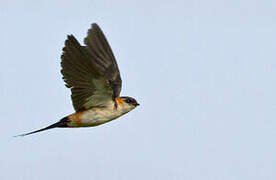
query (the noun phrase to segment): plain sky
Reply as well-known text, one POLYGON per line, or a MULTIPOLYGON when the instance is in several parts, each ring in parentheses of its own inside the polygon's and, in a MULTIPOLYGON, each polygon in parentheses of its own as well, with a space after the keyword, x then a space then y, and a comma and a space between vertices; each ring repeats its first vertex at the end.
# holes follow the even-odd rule
POLYGON ((0 83, 0 111, 1 115, 0 138, 0 180, 58 180, 62 179, 137 180, 276 180, 276 174, 276 57, 276 0, 173 0, 169 1, 155 0, 85 0, 81 1, 65 0, 56 1, 16 0, 6 1, 0 0, 0 83), (88 29, 95 21, 103 30, 117 59, 123 80, 122 95, 133 96, 142 105, 115 121, 94 128, 56 129, 17 139, 12 136, 44 127, 73 112, 70 96, 70 90, 65 87, 60 74, 60 60, 61 52, 67 34, 73 34, 82 43, 88 29))

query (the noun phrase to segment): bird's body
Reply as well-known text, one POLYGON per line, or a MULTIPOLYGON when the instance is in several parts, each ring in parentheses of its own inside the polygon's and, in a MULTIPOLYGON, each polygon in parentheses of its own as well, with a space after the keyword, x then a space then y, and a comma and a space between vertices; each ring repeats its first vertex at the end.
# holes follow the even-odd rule
POLYGON ((28 133, 19 136, 23 136, 54 128, 59 127, 75 128, 76 127, 90 127, 100 125, 115 119, 130 111, 139 105, 134 98, 128 97, 119 97, 122 83, 118 66, 112 51, 100 27, 96 24, 92 24, 92 28, 88 30, 88 34, 84 41, 85 46, 80 45, 80 44, 73 35, 69 35, 67 40, 65 42, 65 46, 63 50, 61 65, 62 69, 61 72, 66 85, 71 91, 71 98, 76 112, 63 118, 59 121, 47 127, 28 133))
POLYGON ((120 97, 118 97, 114 100, 117 102, 111 101, 105 106, 103 107, 94 107, 88 110, 84 111, 77 112, 70 115, 68 117, 70 121, 68 124, 69 127, 90 127, 100 125, 115 119, 126 113, 130 111, 134 108, 126 105, 120 102, 121 101, 122 101, 120 97))

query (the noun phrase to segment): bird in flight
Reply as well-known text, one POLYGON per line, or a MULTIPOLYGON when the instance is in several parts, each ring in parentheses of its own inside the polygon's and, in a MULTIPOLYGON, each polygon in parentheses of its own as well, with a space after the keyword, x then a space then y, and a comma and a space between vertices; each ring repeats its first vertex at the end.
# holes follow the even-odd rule
POLYGON ((65 117, 59 121, 47 127, 31 132, 19 135, 17 136, 24 136, 50 129, 55 128, 91 127, 103 124, 115 119, 132 110, 139 105, 134 98, 125 96, 124 97, 120 97, 122 82, 119 69, 113 53, 105 36, 99 26, 94 22, 89 30, 87 36, 84 40, 85 46, 82 46, 73 35, 68 35, 61 58, 61 73, 66 86, 71 89, 71 97, 74 108, 76 112, 65 117))

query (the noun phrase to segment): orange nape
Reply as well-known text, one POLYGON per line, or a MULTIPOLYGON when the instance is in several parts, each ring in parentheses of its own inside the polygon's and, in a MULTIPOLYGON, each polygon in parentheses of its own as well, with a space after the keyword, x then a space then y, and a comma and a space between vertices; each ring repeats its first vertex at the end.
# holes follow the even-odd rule
POLYGON ((116 96, 115 100, 118 106, 122 105, 123 101, 123 98, 117 97, 116 96))

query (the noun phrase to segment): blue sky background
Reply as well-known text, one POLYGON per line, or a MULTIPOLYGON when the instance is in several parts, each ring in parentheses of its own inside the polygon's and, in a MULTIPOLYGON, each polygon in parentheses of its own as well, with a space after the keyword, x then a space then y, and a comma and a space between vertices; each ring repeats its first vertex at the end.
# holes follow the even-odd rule
POLYGON ((8 1, 0 0, 0 68, 0 100, 1 125, 0 138, 0 180, 30 180, 91 179, 104 180, 108 179, 121 180, 180 180, 184 179, 195 180, 257 180, 261 179, 272 180, 276 179, 276 104, 275 99, 276 83, 276 53, 275 49, 276 35, 276 1, 238 0, 227 1, 223 0, 174 0, 170 1, 124 0, 42 1, 8 1), (65 88, 60 72, 60 55, 67 34, 73 34, 82 43, 92 22, 97 22, 104 31, 117 59, 123 80, 122 95, 134 96, 141 105, 136 109, 120 118, 104 125, 92 128, 76 129, 57 129, 22 138, 15 138, 11 136, 44 127, 73 112, 69 89, 65 88))

